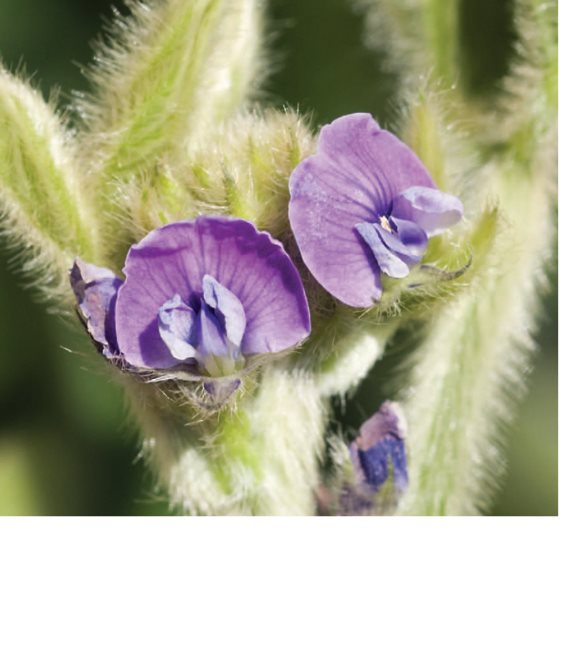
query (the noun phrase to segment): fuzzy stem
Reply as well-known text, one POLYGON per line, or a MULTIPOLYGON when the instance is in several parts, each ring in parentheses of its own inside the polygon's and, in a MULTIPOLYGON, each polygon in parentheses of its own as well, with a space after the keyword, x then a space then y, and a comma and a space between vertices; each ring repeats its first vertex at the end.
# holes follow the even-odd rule
POLYGON ((325 422, 327 418, 327 398, 320 394, 312 375, 273 365, 263 373, 257 394, 241 400, 237 406, 223 412, 217 417, 196 424, 166 409, 159 413, 157 400, 143 399, 141 386, 132 389, 135 407, 145 434, 144 451, 169 494, 172 506, 194 515, 312 515, 315 510, 314 492, 318 479, 318 458, 323 447, 325 422))
POLYGON ((249 414, 253 440, 262 456, 262 491, 255 513, 270 515, 312 515, 317 507, 314 496, 319 484, 319 463, 325 447, 326 432, 329 415, 329 401, 332 396, 345 396, 355 388, 382 355, 387 342, 397 326, 391 323, 385 327, 376 327, 356 331, 337 340, 328 359, 307 361, 305 368, 300 367, 296 358, 285 366, 271 369, 264 374, 261 387, 249 414))
POLYGON ((345 395, 362 379, 380 356, 394 327, 368 329, 363 335, 348 336, 336 345, 334 357, 322 362, 308 362, 306 367, 298 366, 296 357, 269 366, 263 371, 255 395, 249 389, 238 403, 216 416, 200 422, 180 411, 140 385, 130 387, 131 397, 145 435, 144 452, 169 494, 172 506, 194 515, 314 515, 316 508, 315 494, 320 481, 319 466, 324 448, 331 395, 345 395))
POLYGON ((495 472, 499 472, 499 458, 494 443, 494 431, 500 421, 508 419, 510 394, 517 395, 523 386, 523 376, 527 366, 527 355, 531 352, 537 305, 552 237, 548 194, 509 166, 500 166, 498 170, 499 193, 506 194, 505 204, 515 217, 505 226, 501 226, 490 256, 490 261, 468 289, 436 315, 430 324, 426 342, 418 354, 418 361, 413 373, 413 392, 406 402, 410 433, 409 439, 411 486, 401 505, 400 513, 416 515, 478 514, 489 506, 495 472))
POLYGON ((324 446, 324 435, 328 412, 327 398, 320 393, 311 374, 285 369, 273 369, 266 372, 257 398, 250 414, 252 437, 261 455, 262 463, 261 493, 254 513, 269 515, 313 515, 315 511, 314 493, 318 485, 318 462, 324 446))

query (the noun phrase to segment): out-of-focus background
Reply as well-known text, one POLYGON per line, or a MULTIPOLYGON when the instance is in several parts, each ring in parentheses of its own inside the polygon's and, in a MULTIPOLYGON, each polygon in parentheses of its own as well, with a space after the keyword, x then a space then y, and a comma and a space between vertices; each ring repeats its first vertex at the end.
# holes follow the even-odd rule
MULTIPOLYGON (((138 439, 128 420, 121 394, 88 342, 33 299, 10 251, 0 238, 0 515, 164 515, 170 513, 138 455, 138 439)), ((380 118, 390 113, 386 101, 395 82, 381 72, 379 56, 364 47, 362 18, 347 0, 271 0, 270 27, 275 37, 275 68, 266 85, 266 103, 279 106, 289 104, 312 114, 313 122, 319 124, 353 111, 368 111, 380 118)), ((101 31, 104 18, 112 16, 110 0, 0 0, 0 58, 11 70, 23 70, 46 95, 58 86, 61 105, 66 105, 70 91, 86 89, 80 66, 91 62, 91 43, 101 31)), ((498 515, 557 515, 557 295, 554 275, 538 338, 540 349, 529 377, 529 390, 510 429, 505 452, 509 470, 491 513, 498 515)), ((478 49, 470 71, 471 85, 488 92, 503 72, 512 34, 508 0, 462 0, 462 22, 468 27, 471 46, 480 39, 490 48, 478 49)), ((350 403, 344 421, 357 426, 390 391, 389 374, 411 339, 408 333, 393 345, 390 353, 350 403)))

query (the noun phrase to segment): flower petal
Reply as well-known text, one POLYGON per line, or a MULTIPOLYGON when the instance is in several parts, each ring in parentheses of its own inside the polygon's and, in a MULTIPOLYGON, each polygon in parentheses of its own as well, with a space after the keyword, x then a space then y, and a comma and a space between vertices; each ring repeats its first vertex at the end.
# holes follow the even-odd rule
POLYGON ((78 303, 78 308, 85 322, 88 332, 105 357, 112 358, 118 354, 118 348, 115 327, 115 309, 118 290, 122 283, 121 279, 108 269, 90 264, 76 258, 70 272, 70 281, 78 303))
POLYGON ((383 439, 367 450, 358 451, 358 458, 363 477, 367 485, 376 490, 388 479, 388 463, 390 452, 390 446, 389 448, 390 439, 383 439))
POLYGON ((359 435, 355 442, 360 450, 366 450, 374 445, 388 434, 393 434, 404 440, 406 435, 406 431, 404 415, 399 404, 395 402, 386 401, 380 406, 379 410, 361 425, 359 435))
MULTIPOLYGON (((370 249, 382 273, 394 278, 401 278, 407 276, 410 270, 407 264, 388 247, 385 243, 384 235, 385 233, 378 224, 366 222, 356 225, 355 229, 370 249)), ((395 237, 392 233, 387 235, 395 243, 395 237)))
POLYGON ((392 463, 396 488, 400 490, 405 489, 408 483, 408 476, 405 449, 405 421, 400 406, 396 403, 387 401, 383 403, 378 411, 361 426, 359 435, 350 447, 351 459, 360 482, 373 491, 377 491, 386 480, 388 476, 388 460, 392 463))
POLYGON ((394 475, 394 482, 397 489, 401 491, 406 489, 408 482, 407 466, 406 459, 404 441, 396 436, 389 435, 367 450, 358 450, 357 458, 362 474, 363 481, 371 490, 376 491, 384 484, 388 477, 388 461, 392 463, 394 475))
POLYGON ((388 437, 389 444, 388 449, 394 472, 394 482, 397 489, 401 491, 406 489, 409 481, 405 446, 404 440, 397 437, 388 437))
POLYGON ((196 326, 197 318, 195 311, 182 301, 181 297, 177 293, 173 298, 164 303, 158 313, 158 325, 160 336, 168 348, 172 357, 179 361, 191 360, 197 357, 197 349, 191 344, 196 326))
POLYGON ((383 230, 384 239, 387 245, 395 252, 401 256, 407 263, 412 264, 419 262, 424 254, 428 244, 428 236, 422 227, 415 223, 407 220, 402 220, 391 216, 390 221, 395 228, 395 233, 390 233, 383 230))
POLYGON ((210 307, 203 303, 198 316, 198 328, 196 334, 197 349, 199 353, 200 359, 203 363, 214 358, 223 358, 232 359, 232 354, 230 351, 230 344, 226 336, 226 330, 224 322, 210 307))
MULTIPOLYGON (((157 314, 162 305, 177 293, 186 304, 203 295, 204 276, 208 275, 238 298, 245 312, 246 328, 242 343, 242 354, 278 352, 294 345, 306 337, 310 330, 309 309, 299 274, 281 245, 266 233, 260 232, 250 222, 226 217, 202 216, 195 221, 170 224, 154 230, 129 251, 124 269, 126 280, 118 295, 116 322, 119 347, 126 359, 135 366, 150 368, 169 368, 176 362, 158 333, 157 314)), ((231 328, 236 339, 238 335, 238 323, 231 328)))
POLYGON ((415 153, 392 133, 382 129, 369 113, 353 113, 339 118, 322 128, 318 144, 318 153, 330 154, 341 167, 353 170, 354 175, 373 185, 372 195, 382 194, 380 209, 391 202, 393 196, 404 190, 416 185, 435 187, 434 183, 427 169, 415 153))
POLYGON ((244 308, 238 298, 229 290, 218 282, 211 276, 205 275, 203 279, 203 296, 206 304, 216 310, 225 324, 227 338, 231 343, 239 348, 246 329, 246 318, 244 308))
POLYGON ((456 223, 463 217, 463 204, 457 197, 440 191, 436 189, 417 186, 413 186, 405 190, 396 197, 393 206, 393 216, 415 222, 423 228, 429 236, 434 236, 456 223))
POLYGON ((290 177, 290 198, 289 215, 292 228, 304 261, 316 279, 327 291, 346 304, 359 307, 369 307, 381 297, 380 270, 372 255, 355 233, 355 226, 362 222, 378 222, 380 216, 389 214, 394 196, 412 185, 435 186, 423 164, 409 148, 392 134, 381 129, 371 115, 361 113, 341 117, 323 128, 320 134, 317 153, 299 164, 290 177))

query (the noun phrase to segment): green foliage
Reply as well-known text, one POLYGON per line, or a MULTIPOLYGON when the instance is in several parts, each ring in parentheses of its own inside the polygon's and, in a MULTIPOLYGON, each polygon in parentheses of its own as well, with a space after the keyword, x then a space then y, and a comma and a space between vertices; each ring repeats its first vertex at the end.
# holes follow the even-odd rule
POLYGON ((91 157, 97 162, 99 179, 121 179, 142 171, 164 155, 182 155, 188 144, 205 133, 207 128, 224 119, 246 100, 251 91, 260 64, 261 20, 259 3, 254 0, 197 0, 161 0, 152 5, 132 1, 129 19, 117 18, 111 27, 107 40, 102 42, 96 66, 90 73, 96 87, 95 97, 79 101, 79 111, 87 126, 84 142, 91 157))
POLYGON ((74 255, 81 255, 90 260, 97 258, 98 250, 97 231, 90 202, 84 198, 70 135, 52 108, 26 83, 0 69, 0 205, 2 212, 2 226, 15 248, 21 250, 22 268, 47 297, 55 294, 56 302, 66 300, 70 293, 66 287, 67 270, 74 255))
POLYGON ((163 163, 143 181, 134 181, 125 191, 126 228, 131 230, 131 241, 138 240, 149 231, 157 227, 159 222, 190 220, 203 213, 227 214, 247 219, 276 237, 284 237, 289 229, 287 213, 289 197, 288 179, 295 166, 313 150, 313 137, 301 118, 294 112, 267 111, 260 113, 240 114, 228 122, 215 127, 207 141, 200 141, 185 161, 175 167, 168 163, 163 163))

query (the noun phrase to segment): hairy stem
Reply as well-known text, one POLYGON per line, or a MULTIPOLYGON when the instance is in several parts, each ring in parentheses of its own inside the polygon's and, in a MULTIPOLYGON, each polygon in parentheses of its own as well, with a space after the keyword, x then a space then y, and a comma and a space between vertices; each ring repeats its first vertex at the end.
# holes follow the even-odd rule
POLYGON ((269 366, 263 371, 257 390, 248 389, 236 404, 201 422, 185 415, 185 411, 177 413, 169 403, 163 410, 159 409, 159 399, 152 391, 152 398, 141 384, 130 389, 134 407, 143 427, 145 455, 151 462, 174 507, 195 515, 313 515, 316 510, 316 494, 320 481, 319 466, 325 446, 330 397, 335 394, 343 396, 359 383, 380 356, 393 328, 372 329, 361 337, 344 339, 335 349, 335 356, 315 367, 300 367, 291 359, 269 366))
POLYGON ((553 238, 549 193, 542 186, 547 178, 523 174, 515 164, 493 166, 491 175, 505 213, 510 213, 510 220, 499 222, 499 231, 483 269, 474 279, 467 291, 463 292, 433 318, 428 329, 426 341, 418 353, 413 375, 412 395, 406 401, 410 432, 409 438, 411 486, 401 505, 400 513, 418 515, 441 515, 474 514, 487 510, 500 466, 496 438, 500 423, 511 418, 510 402, 523 390, 538 312, 538 303, 545 280, 545 269, 550 257, 553 238))

